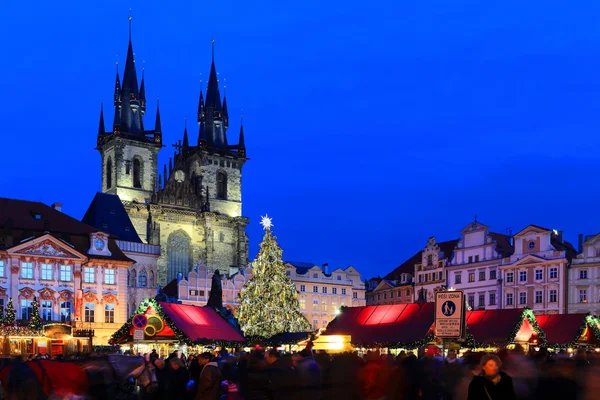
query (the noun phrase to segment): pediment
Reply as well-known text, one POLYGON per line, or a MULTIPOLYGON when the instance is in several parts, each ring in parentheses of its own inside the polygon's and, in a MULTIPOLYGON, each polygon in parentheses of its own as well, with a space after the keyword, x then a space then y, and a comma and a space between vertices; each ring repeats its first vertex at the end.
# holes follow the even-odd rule
POLYGON ((514 265, 523 265, 538 264, 541 262, 543 262, 547 260, 543 258, 535 255, 528 255, 523 258, 515 262, 514 265))
POLYGON ((590 238, 584 242, 584 245, 592 245, 594 244, 600 240, 600 233, 590 237, 590 238))
POLYGON ((390 289, 394 287, 390 283, 385 280, 382 280, 376 287, 373 291, 374 292, 390 289))
POLYGON ((516 237, 524 237, 533 234, 541 234, 550 232, 550 230, 548 229, 543 228, 536 225, 530 225, 525 228, 513 236, 516 237))
POLYGON ((462 229, 460 233, 464 235, 465 234, 471 232, 479 231, 484 230, 489 228, 489 227, 476 221, 475 221, 471 223, 470 223, 464 228, 462 229))
POLYGON ((19 256, 36 256, 58 258, 80 260, 86 260, 87 257, 72 248, 68 245, 48 234, 46 234, 38 238, 31 240, 8 249, 8 254, 19 256))

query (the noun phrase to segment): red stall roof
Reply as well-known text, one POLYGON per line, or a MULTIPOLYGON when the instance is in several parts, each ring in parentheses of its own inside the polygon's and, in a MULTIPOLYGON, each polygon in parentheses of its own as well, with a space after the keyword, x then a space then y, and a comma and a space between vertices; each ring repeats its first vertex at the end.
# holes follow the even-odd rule
POLYGON ((416 304, 406 304, 371 306, 355 307, 346 308, 335 320, 330 323, 324 335, 350 335, 352 344, 366 344, 373 343, 386 344, 402 343, 409 344, 422 340, 431 332, 434 319, 434 303, 426 303, 422 305, 416 304))
POLYGON ((567 314, 545 315, 536 315, 536 319, 540 328, 544 331, 548 345, 564 345, 578 340, 578 335, 582 326, 586 321, 587 314, 583 314, 567 314))
POLYGON ((158 303, 170 319, 190 340, 195 341, 203 339, 212 340, 218 340, 236 342, 244 342, 245 338, 212 308, 189 305, 160 302, 158 303))
POLYGON ((466 322, 469 332, 477 343, 489 344, 506 342, 507 338, 510 337, 517 323, 521 324, 519 317, 523 314, 523 310, 515 309, 505 309, 503 310, 482 310, 468 311, 466 315, 466 322))

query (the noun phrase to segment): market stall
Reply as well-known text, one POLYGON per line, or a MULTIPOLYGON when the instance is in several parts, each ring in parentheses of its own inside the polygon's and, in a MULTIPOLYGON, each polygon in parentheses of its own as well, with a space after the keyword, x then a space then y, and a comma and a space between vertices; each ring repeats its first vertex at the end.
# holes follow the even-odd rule
POLYGON ((202 352, 206 346, 216 346, 235 347, 243 344, 245 340, 241 333, 231 325, 212 308, 164 302, 158 302, 153 299, 145 299, 129 319, 112 337, 110 341, 111 344, 119 344, 137 353, 146 353, 156 348, 161 357, 178 350, 186 352, 202 352))
POLYGON ((566 314, 544 315, 536 316, 539 325, 546 335, 547 347, 559 349, 567 349, 581 346, 598 348, 600 345, 600 327, 598 322, 598 318, 588 314, 566 314))

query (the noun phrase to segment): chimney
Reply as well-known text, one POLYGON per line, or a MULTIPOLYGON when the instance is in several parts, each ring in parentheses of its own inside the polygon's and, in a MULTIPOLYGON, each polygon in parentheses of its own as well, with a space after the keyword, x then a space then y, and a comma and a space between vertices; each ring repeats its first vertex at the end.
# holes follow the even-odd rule
POLYGON ((322 270, 324 274, 327 274, 328 272, 328 263, 324 263, 323 265, 322 263, 322 270))
POLYGON ((563 239, 564 231, 562 230, 558 230, 557 233, 557 238, 560 243, 563 243, 563 239))
POLYGON ((62 212, 62 203, 54 203, 50 206, 55 210, 61 212, 62 212))
POLYGON ((578 253, 582 253, 583 252, 584 234, 579 234, 578 237, 578 244, 577 251, 578 253))

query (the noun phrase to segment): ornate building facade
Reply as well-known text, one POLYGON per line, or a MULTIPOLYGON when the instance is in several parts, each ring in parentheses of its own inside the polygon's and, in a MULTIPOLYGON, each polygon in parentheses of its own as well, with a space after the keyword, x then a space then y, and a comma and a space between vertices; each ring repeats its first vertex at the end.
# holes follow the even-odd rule
MULTIPOLYGON (((0 198, 0 306, 5 308, 10 297, 13 302, 18 320, 26 321, 31 318, 33 297, 39 300, 40 314, 44 321, 70 324, 79 329, 94 330, 93 344, 107 344, 111 334, 126 321, 127 270, 134 262, 120 250, 114 238, 109 235, 62 213, 58 204, 53 208, 38 202, 34 202, 0 198)), ((60 347, 66 345, 61 341, 52 341, 52 354, 62 354, 60 347)))
POLYGON ((453 256, 454 249, 458 241, 454 240, 437 243, 434 237, 430 237, 425 248, 421 253, 421 258, 420 262, 416 263, 414 268, 415 290, 415 301, 429 302, 433 302, 437 291, 447 289, 447 273, 446 268, 453 256))
POLYGON ((157 283, 164 286, 180 273, 186 277, 194 265, 204 262, 228 275, 246 269, 248 256, 248 240, 245 231, 248 219, 242 215, 242 169, 247 160, 243 127, 240 126, 238 144, 231 144, 228 138, 229 118, 226 98, 221 96, 214 58, 214 49, 205 99, 201 88, 197 114, 198 130, 197 139, 189 137, 186 127, 173 155, 159 174, 158 155, 163 145, 163 138, 159 107, 157 106, 154 130, 145 130, 146 96, 144 75, 138 85, 132 42, 130 37, 122 83, 117 70, 114 91, 114 119, 111 133, 106 131, 102 109, 97 139, 97 149, 101 153, 102 191, 119 196, 139 236, 145 243, 160 246, 162 250, 158 260, 157 283))
POLYGON ((587 236, 584 242, 582 234, 580 239, 581 247, 581 253, 574 258, 568 273, 569 282, 568 305, 568 313, 584 313, 591 312, 597 314, 600 312, 600 234, 587 236))

